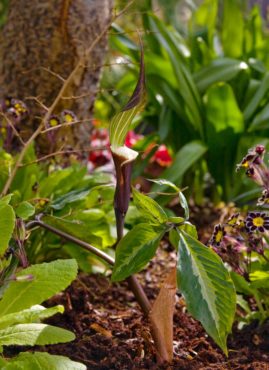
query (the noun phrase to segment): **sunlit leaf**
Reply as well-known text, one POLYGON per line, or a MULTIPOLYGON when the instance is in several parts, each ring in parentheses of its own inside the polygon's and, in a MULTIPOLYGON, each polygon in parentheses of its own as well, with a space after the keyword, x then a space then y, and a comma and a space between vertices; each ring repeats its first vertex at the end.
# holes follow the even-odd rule
POLYGON ((180 235, 178 257, 178 284, 187 304, 187 308, 192 315, 201 322, 207 332, 222 349, 227 355, 227 347, 226 342, 227 336, 231 330, 235 313, 236 301, 235 289, 229 274, 220 258, 210 249, 183 231, 181 231, 180 235))

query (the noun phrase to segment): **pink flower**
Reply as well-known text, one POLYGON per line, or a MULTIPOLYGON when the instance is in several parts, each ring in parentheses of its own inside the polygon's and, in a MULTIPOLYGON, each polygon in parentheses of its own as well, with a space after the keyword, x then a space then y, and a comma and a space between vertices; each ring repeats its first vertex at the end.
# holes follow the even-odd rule
POLYGON ((90 170, 92 170, 98 167, 103 166, 110 162, 112 157, 109 148, 110 143, 109 142, 109 137, 107 129, 103 128, 102 129, 94 128, 91 135, 90 140, 90 145, 92 149, 96 148, 96 150, 93 150, 89 152, 88 161, 88 166, 90 170), (101 148, 104 147, 104 149, 98 149, 101 148))
POLYGON ((125 144, 127 147, 131 148, 140 140, 144 138, 144 136, 143 135, 137 134, 133 131, 129 131, 126 137, 125 144))

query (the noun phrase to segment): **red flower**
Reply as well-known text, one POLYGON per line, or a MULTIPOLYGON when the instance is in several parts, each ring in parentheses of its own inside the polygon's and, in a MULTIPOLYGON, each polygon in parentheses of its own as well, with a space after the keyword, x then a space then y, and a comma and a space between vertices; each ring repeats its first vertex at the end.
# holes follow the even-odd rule
POLYGON ((167 145, 161 144, 158 149, 153 156, 151 161, 153 162, 157 162, 160 166, 165 167, 166 167, 170 166, 172 162, 172 158, 166 146, 167 145))

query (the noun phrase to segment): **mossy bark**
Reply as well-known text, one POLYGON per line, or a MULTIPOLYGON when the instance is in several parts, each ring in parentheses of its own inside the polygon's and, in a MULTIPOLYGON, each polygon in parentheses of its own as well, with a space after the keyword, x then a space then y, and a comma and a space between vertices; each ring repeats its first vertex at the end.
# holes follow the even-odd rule
MULTIPOLYGON (((66 79, 85 51, 106 26, 111 18, 112 0, 10 0, 7 21, 1 31, 0 36, 0 97, 11 96, 22 100, 30 107, 31 117, 21 131, 24 137, 28 137, 37 125, 45 111, 41 107, 32 97, 37 98, 48 107, 54 100, 62 85, 61 79, 46 70, 49 69, 63 78, 66 79)), ((58 113, 63 109, 70 109, 81 119, 91 118, 93 104, 98 86, 100 71, 105 55, 108 38, 104 37, 96 46, 87 59, 85 67, 81 69, 75 79, 64 94, 66 96, 85 96, 78 99, 61 100, 54 113, 58 113)), ((58 146, 69 145, 82 147, 89 144, 88 140, 91 123, 83 123, 58 133, 58 146)))

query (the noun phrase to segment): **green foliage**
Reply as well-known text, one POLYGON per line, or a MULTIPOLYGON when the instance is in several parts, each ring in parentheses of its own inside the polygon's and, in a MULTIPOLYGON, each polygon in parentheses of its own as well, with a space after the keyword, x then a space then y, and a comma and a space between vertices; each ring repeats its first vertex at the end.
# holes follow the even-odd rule
POLYGON ((132 191, 134 203, 136 206, 147 219, 154 224, 163 223, 167 221, 167 216, 166 214, 160 205, 155 201, 149 197, 146 196, 139 192, 134 188, 133 187, 132 191))
POLYGON ((77 264, 75 260, 57 260, 52 262, 34 265, 23 270, 16 275, 16 279, 33 275, 33 279, 29 281, 26 280, 22 281, 12 281, 6 290, 2 299, 0 302, 0 315, 4 315, 8 314, 29 308, 34 305, 42 303, 45 300, 64 289, 69 285, 71 281, 75 279, 77 272, 77 264))
POLYGON ((41 370, 39 369, 46 370, 63 370, 61 369, 70 370, 86 370, 86 366, 77 362, 72 361, 69 359, 63 356, 49 355, 51 354, 41 352, 37 352, 33 353, 25 352, 26 353, 21 353, 17 356, 4 364, 1 368, 3 370, 41 370))
POLYGON ((178 286, 186 301, 187 308, 194 317, 200 321, 208 333, 227 355, 227 336, 231 330, 235 312, 236 298, 234 286, 230 276, 222 261, 212 249, 208 248, 198 241, 196 229, 191 223, 187 221, 189 214, 188 204, 182 192, 172 183, 164 179, 152 180, 160 186, 172 188, 174 194, 178 194, 186 218, 174 217, 167 217, 163 209, 157 202, 133 189, 134 203, 139 210, 142 216, 149 220, 149 224, 141 223, 134 226, 120 241, 116 250, 116 259, 112 276, 112 281, 120 281, 141 270, 150 260, 154 255, 162 237, 168 232, 171 243, 177 251, 178 255, 177 274, 178 286))
POLYGON ((180 231, 178 262, 178 284, 187 304, 187 308, 194 317, 200 321, 208 333, 227 355, 227 348, 226 344, 227 336, 231 330, 235 313, 236 297, 234 287, 228 272, 224 266, 220 258, 211 250, 189 235, 185 231, 180 231))
MULTIPOLYGON (((75 335, 71 332, 67 330, 49 325, 40 323, 40 321, 49 317, 57 313, 63 313, 63 306, 57 306, 48 308, 38 305, 46 299, 66 288, 76 276, 77 272, 77 264, 75 260, 60 260, 38 265, 34 265, 17 273, 5 291, 0 302, 0 346, 17 345, 21 346, 30 345, 29 346, 62 343, 75 340, 75 335)), ((61 369, 66 365, 74 368, 85 369, 84 365, 77 364, 64 357, 52 356, 45 353, 40 357, 38 353, 28 354, 22 353, 8 361, 4 361, 0 369, 14 369, 39 368, 43 362, 42 368, 48 368, 61 369)))
MULTIPOLYGON (((145 56, 148 97, 148 104, 144 119, 175 153, 173 168, 166 170, 164 177, 180 186, 183 176, 197 171, 197 165, 203 158, 203 165, 199 166, 200 179, 209 171, 214 183, 214 188, 208 183, 204 188, 211 186, 209 193, 213 199, 231 200, 239 195, 247 185, 235 186, 234 167, 238 157, 242 156, 244 149, 241 143, 253 133, 262 141, 268 137, 269 133, 268 117, 269 119, 268 97, 269 35, 264 29, 259 6, 255 6, 251 9, 242 7, 240 2, 229 0, 222 3, 215 0, 205 0, 193 11, 186 29, 177 23, 176 29, 148 12, 142 16, 145 33, 145 56), (186 160, 178 165, 178 154, 188 143, 198 141, 207 149, 207 155, 198 156, 194 162, 186 160), (178 175, 178 168, 186 165, 188 170, 178 175)), ((117 31, 121 33, 112 36, 112 42, 114 47, 137 63, 138 55, 133 48, 129 51, 126 45, 132 41, 125 34, 123 43, 121 36, 122 29, 117 31)), ((192 193, 196 194, 202 191, 196 176, 188 176, 193 181, 188 184, 192 193)), ((154 191, 158 191, 156 185, 154 191)))
POLYGON ((6 204, 5 205, 6 201, 0 200, 0 256, 4 256, 3 255, 7 248, 13 232, 13 230, 15 226, 15 214, 13 209, 10 205, 6 204))
POLYGON ((20 324, 14 325, 5 329, 0 330, 0 345, 38 345, 53 344, 67 342, 71 341, 75 339, 75 335, 69 331, 59 328, 44 324, 20 324))
POLYGON ((119 243, 116 250, 116 261, 113 270, 112 281, 120 281, 137 272, 143 269, 145 266, 153 257, 165 232, 165 226, 155 226, 148 224, 138 224, 130 231, 126 235, 119 243))

